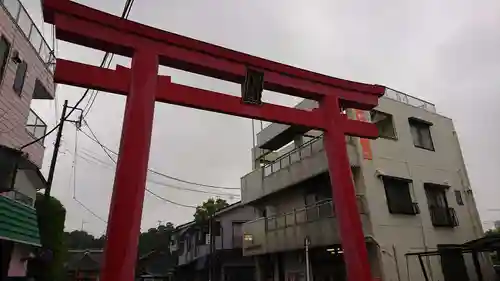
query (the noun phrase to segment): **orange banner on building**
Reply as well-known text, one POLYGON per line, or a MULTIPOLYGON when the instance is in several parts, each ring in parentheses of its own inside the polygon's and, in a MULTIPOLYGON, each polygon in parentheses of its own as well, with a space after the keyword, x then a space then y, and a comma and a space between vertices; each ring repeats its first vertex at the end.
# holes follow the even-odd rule
MULTIPOLYGON (((364 159, 372 160, 374 158, 373 157, 370 140, 364 138, 360 138, 360 143, 364 159)), ((360 121, 366 122, 370 121, 366 114, 368 114, 367 112, 360 110, 355 110, 356 114, 356 119, 360 121)))

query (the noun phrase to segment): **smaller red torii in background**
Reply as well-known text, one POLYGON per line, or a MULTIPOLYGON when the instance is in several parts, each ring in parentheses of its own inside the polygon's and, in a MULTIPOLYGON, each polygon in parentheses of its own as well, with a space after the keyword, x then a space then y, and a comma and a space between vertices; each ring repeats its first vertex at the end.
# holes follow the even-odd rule
POLYGON ((127 96, 120 148, 110 209, 104 262, 101 280, 107 280, 133 281, 146 179, 155 101, 179 105, 238 116, 305 127, 324 131, 324 142, 328 160, 332 191, 340 232, 349 281, 371 281, 370 267, 354 190, 344 135, 372 138, 378 137, 377 128, 372 124, 349 119, 341 113, 341 108, 371 109, 378 105, 378 100, 384 93, 385 87, 353 82, 330 77, 255 57, 136 23, 66 0, 43 0, 44 21, 55 25, 57 39, 132 58, 131 69, 119 66, 115 71, 65 60, 57 60, 54 80, 58 83, 95 89, 127 96), (271 104, 263 103, 258 105, 243 103, 241 98, 173 83, 169 76, 158 76, 159 64, 236 83, 244 84, 249 68, 263 74, 263 89, 319 101, 320 107, 312 112, 271 104))

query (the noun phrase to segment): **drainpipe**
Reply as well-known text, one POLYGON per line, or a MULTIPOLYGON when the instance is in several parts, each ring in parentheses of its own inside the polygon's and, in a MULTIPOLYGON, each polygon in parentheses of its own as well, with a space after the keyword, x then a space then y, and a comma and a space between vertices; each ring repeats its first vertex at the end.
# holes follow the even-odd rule
POLYGON ((305 240, 305 254, 306 272, 306 281, 310 281, 310 268, 309 253, 309 249, 310 241, 309 237, 306 237, 305 240))

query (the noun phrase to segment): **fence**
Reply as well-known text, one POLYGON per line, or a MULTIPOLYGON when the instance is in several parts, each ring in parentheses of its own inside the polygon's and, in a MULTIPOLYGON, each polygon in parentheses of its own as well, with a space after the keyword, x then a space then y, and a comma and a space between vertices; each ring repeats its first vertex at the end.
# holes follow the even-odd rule
MULTIPOLYGON (((27 131, 33 138, 37 139, 45 135, 47 129, 47 125, 45 123, 34 111, 30 109, 26 126, 25 126, 27 131)), ((43 145, 44 139, 42 139, 38 142, 42 145, 43 145)))
POLYGON ((29 206, 32 207, 34 203, 34 199, 26 195, 15 190, 12 190, 1 194, 4 196, 11 199, 21 203, 29 206))
POLYGON ((0 0, 0 4, 7 12, 25 36, 32 46, 47 69, 50 73, 54 73, 55 62, 55 58, 53 50, 51 49, 32 19, 31 18, 22 4, 19 0, 0 0))
MULTIPOLYGON (((272 231, 278 229, 295 226, 304 223, 315 221, 320 219, 327 218, 335 217, 334 204, 331 199, 327 199, 318 202, 312 205, 306 206, 302 208, 295 209, 291 212, 269 217, 261 218, 266 220, 265 226, 267 231, 272 231)), ((358 210, 360 214, 365 213, 363 206, 362 198, 361 194, 357 196, 358 210)))
POLYGON ((431 112, 436 113, 436 109, 434 104, 428 102, 417 98, 398 91, 388 88, 386 88, 384 95, 385 97, 416 107, 424 109, 431 112))

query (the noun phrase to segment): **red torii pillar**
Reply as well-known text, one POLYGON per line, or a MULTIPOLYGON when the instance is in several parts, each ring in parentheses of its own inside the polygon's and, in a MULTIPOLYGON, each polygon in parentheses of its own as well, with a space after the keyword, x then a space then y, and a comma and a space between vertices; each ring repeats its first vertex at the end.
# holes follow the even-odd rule
POLYGON ((349 281, 371 281, 370 266, 361 225, 345 142, 344 134, 367 138, 376 138, 379 133, 373 124, 348 119, 341 112, 341 108, 372 109, 378 104, 378 98, 383 95, 384 87, 364 84, 334 78, 254 57, 122 19, 67 0, 45 0, 43 4, 45 22, 56 25, 56 38, 85 46, 130 57, 132 61, 131 70, 120 66, 115 71, 65 60, 58 60, 54 79, 58 83, 91 88, 127 96, 120 149, 110 210, 103 269, 101 276, 103 281, 119 280, 124 281, 133 281, 146 179, 155 101, 179 105, 238 116, 323 130, 325 147, 328 159, 333 198, 335 203, 349 281), (159 64, 237 83, 243 83, 248 67, 264 73, 264 89, 320 101, 319 109, 310 112, 271 104, 254 105, 242 103, 241 98, 173 83, 168 76, 158 76, 159 64))

